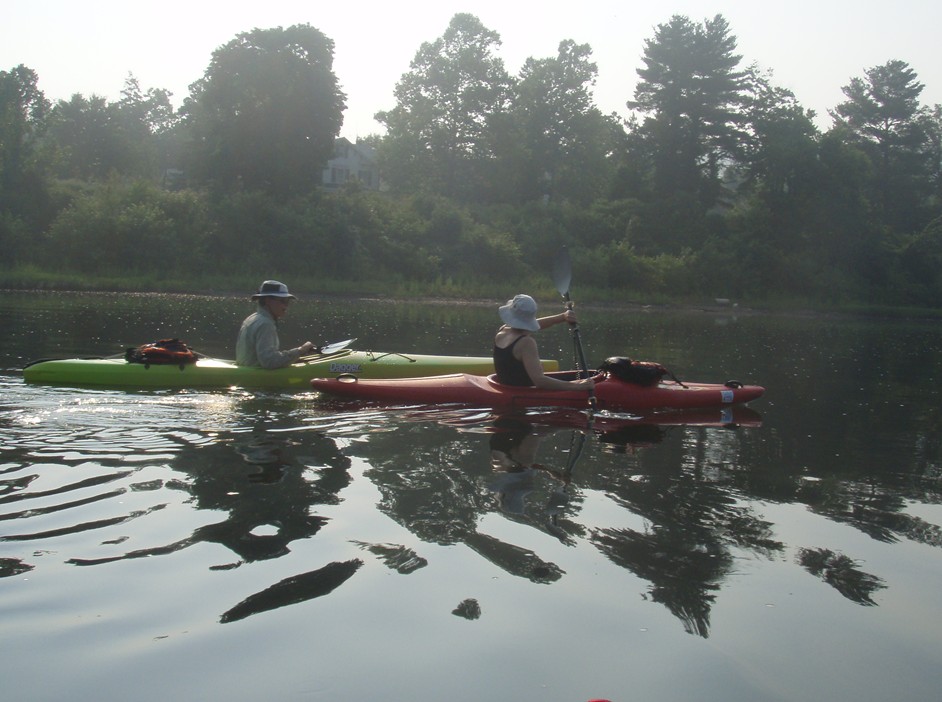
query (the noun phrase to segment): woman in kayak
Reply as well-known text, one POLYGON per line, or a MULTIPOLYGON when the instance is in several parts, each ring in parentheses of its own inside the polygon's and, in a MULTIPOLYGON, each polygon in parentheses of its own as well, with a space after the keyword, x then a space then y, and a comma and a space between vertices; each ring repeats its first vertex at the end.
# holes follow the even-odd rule
POLYGON ((277 322, 286 314, 289 304, 297 298, 289 292, 287 286, 279 281, 268 280, 263 282, 257 293, 252 295, 252 299, 258 302, 258 310, 247 317, 242 324, 237 340, 236 351, 236 363, 240 366, 249 366, 273 369, 284 367, 293 363, 316 348, 312 342, 308 341, 295 349, 281 350, 277 329, 277 322))
POLYGON ((498 381, 503 384, 517 386, 535 386, 539 388, 554 390, 581 390, 592 392, 595 384, 593 378, 565 381, 549 377, 544 374, 536 342, 531 333, 561 323, 576 324, 576 317, 571 309, 558 314, 540 318, 536 318, 537 304, 529 295, 519 294, 498 309, 503 323, 495 336, 493 358, 498 381))

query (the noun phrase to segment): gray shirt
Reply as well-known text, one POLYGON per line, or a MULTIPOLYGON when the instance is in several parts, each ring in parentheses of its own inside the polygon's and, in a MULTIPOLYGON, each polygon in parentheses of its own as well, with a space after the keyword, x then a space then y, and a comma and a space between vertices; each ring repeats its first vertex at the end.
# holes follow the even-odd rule
POLYGON ((283 367, 297 361, 301 354, 301 349, 280 350, 276 321, 267 309, 260 307, 258 311, 246 318, 241 326, 236 345, 236 363, 240 366, 251 366, 272 369, 283 367))

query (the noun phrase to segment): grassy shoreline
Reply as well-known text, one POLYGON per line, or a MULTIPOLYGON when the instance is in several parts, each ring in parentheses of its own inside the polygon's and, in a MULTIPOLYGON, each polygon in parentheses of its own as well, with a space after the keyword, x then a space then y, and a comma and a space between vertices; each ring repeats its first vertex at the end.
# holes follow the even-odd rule
MULTIPOLYGON (((600 289, 587 285, 576 285, 572 295, 580 306, 645 311, 684 311, 720 314, 749 315, 753 314, 942 320, 942 308, 899 307, 853 303, 828 304, 813 300, 776 297, 755 300, 671 298, 663 295, 647 296, 633 291, 600 289)), ((292 276, 289 283, 291 290, 300 295, 395 300, 434 304, 490 304, 523 290, 542 300, 559 299, 559 294, 548 280, 529 280, 513 289, 495 291, 494 286, 452 281, 419 282, 413 281, 377 281, 369 285, 359 281, 343 281, 292 276)), ((0 290, 26 292, 31 291, 85 293, 91 292, 181 294, 233 297, 248 296, 256 289, 260 281, 246 275, 204 276, 194 280, 171 278, 157 279, 153 276, 129 277, 89 277, 51 273, 34 269, 0 271, 0 290)))

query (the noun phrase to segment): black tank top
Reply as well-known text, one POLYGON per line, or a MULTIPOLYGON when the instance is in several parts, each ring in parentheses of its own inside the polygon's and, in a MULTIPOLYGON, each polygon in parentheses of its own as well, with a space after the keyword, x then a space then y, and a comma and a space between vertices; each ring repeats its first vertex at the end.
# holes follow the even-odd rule
POLYGON ((524 337, 520 336, 506 348, 500 348, 495 344, 493 352, 494 364, 498 381, 502 384, 514 386, 534 386, 522 362, 513 356, 513 349, 516 343, 524 337))

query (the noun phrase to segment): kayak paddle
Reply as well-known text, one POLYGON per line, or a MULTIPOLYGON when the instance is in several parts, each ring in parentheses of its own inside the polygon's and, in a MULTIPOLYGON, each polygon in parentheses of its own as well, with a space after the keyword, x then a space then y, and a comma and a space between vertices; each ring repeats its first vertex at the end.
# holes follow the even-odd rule
MULTIPOLYGON (((563 246, 558 252, 554 263, 553 276, 555 286, 566 304, 566 308, 570 310, 574 307, 570 295, 572 272, 571 261, 567 247, 563 246)), ((572 323, 571 329, 580 369, 580 377, 584 378, 588 377, 588 369, 582 345, 578 323, 572 323)), ((589 406, 593 411, 597 405, 594 390, 590 390, 588 398, 589 406)))
POLYGON ((319 353, 321 355, 330 355, 346 348, 356 340, 356 337, 342 341, 335 342, 328 344, 326 344, 320 348, 319 353))
POLYGON ((307 361, 316 359, 320 357, 334 354, 345 349, 357 339, 353 338, 342 341, 335 342, 322 346, 314 353, 300 358, 301 361, 307 361))
MULTIPOLYGON (((570 289, 572 273, 571 261, 567 247, 563 246, 558 252, 554 263, 553 276, 555 286, 566 304, 566 309, 573 310, 573 303, 570 296, 570 289)), ((578 363, 582 378, 588 376, 588 367, 585 360, 578 323, 572 323, 571 329, 578 358, 578 363)))

